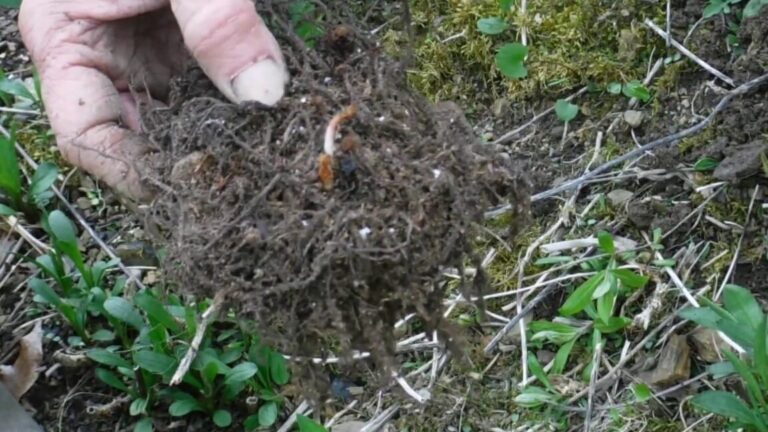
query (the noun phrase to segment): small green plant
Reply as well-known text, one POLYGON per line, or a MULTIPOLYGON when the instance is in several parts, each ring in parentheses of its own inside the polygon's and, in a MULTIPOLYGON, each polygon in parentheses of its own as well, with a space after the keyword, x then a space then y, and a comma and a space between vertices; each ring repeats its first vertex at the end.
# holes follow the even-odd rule
MULTIPOLYGON (((555 355, 550 375, 562 375, 566 369, 569 358, 580 340, 585 336, 591 334, 587 347, 591 352, 603 339, 604 335, 616 334, 622 330, 631 322, 630 318, 615 315, 615 308, 619 298, 645 286, 650 279, 628 268, 621 268, 620 264, 628 257, 618 251, 610 233, 600 232, 597 237, 601 255, 581 264, 582 269, 595 273, 578 286, 568 297, 559 310, 561 315, 551 321, 541 320, 534 321, 528 326, 532 334, 530 339, 532 346, 548 343, 559 347, 555 355)), ((560 395, 549 382, 547 375, 535 359, 535 355, 529 353, 528 368, 545 387, 529 386, 514 400, 522 406, 532 407, 559 401, 560 395)), ((568 257, 547 257, 535 262, 539 265, 567 264, 573 260, 568 257)), ((583 373, 582 378, 588 380, 593 366, 591 359, 583 373)))
POLYGON ((179 387, 167 386, 186 352, 196 330, 195 318, 207 304, 185 307, 177 297, 170 297, 166 305, 149 289, 135 295, 133 302, 121 297, 110 297, 105 303, 113 303, 113 307, 105 307, 111 316, 122 323, 135 337, 120 345, 113 344, 103 348, 91 348, 87 356, 101 365, 96 372, 97 377, 107 385, 132 397, 131 415, 150 417, 161 401, 168 405, 168 414, 173 417, 201 414, 208 416, 215 425, 222 428, 230 426, 233 419, 228 407, 245 392, 258 398, 260 404, 257 413, 245 419, 243 423, 248 431, 271 426, 276 422, 283 399, 276 390, 289 382, 290 376, 285 358, 259 342, 257 337, 249 336, 237 326, 206 335, 194 360, 179 387))
POLYGON ((312 1, 306 0, 294 0, 290 5, 289 11, 291 22, 297 35, 310 47, 314 47, 317 41, 324 33, 322 28, 318 23, 316 16, 316 6, 312 1))
MULTIPOLYGON (((524 64, 529 52, 529 47, 517 42, 503 44, 497 51, 495 58, 495 62, 496 66, 506 77, 514 79, 521 79, 528 76, 528 71, 524 64)), ((514 1, 510 0, 499 0, 500 16, 493 16, 481 18, 477 21, 476 26, 479 32, 489 36, 496 36, 504 33, 511 28, 511 24, 506 18, 514 5, 514 1)))
MULTIPOLYGON (((61 210, 55 210, 46 217, 43 225, 49 233, 53 247, 51 251, 36 258, 34 263, 44 275, 54 281, 58 290, 54 289, 47 281, 41 278, 30 278, 29 287, 36 293, 35 300, 40 303, 47 304, 59 311, 71 326, 82 342, 90 342, 93 336, 87 330, 87 317, 100 315, 108 318, 112 316, 107 312, 120 313, 118 305, 113 301, 108 301, 108 295, 102 286, 106 272, 119 263, 115 260, 107 262, 99 261, 89 265, 80 250, 74 224, 61 210)), ((124 334, 124 328, 116 320, 113 324, 124 334)))
POLYGON ((734 392, 718 390, 706 391, 695 396, 692 400, 693 404, 707 411, 732 419, 734 428, 764 432, 768 430, 768 318, 750 291, 743 287, 735 285, 726 285, 723 290, 723 307, 707 299, 701 299, 704 306, 685 308, 678 314, 683 318, 694 322, 706 328, 721 332, 745 350, 743 357, 728 349, 722 351, 728 361, 711 365, 709 371, 716 379, 736 374, 743 380, 747 395, 746 400, 734 392))
POLYGON ((40 164, 30 179, 29 183, 25 185, 19 165, 15 147, 15 130, 12 129, 9 138, 0 135, 0 193, 0 214, 9 215, 14 215, 18 212, 23 213, 26 218, 33 223, 37 222, 41 213, 49 204, 53 196, 52 187, 58 176, 58 168, 50 163, 40 164))
POLYGON ((607 85, 606 89, 608 93, 616 95, 621 94, 629 98, 635 98, 643 102, 649 101, 651 97, 650 91, 643 83, 638 80, 632 80, 623 84, 619 82, 612 82, 607 85))
POLYGON ((555 105, 555 111, 558 118, 565 123, 567 123, 574 119, 578 115, 579 109, 577 105, 571 103, 564 99, 559 99, 555 105))

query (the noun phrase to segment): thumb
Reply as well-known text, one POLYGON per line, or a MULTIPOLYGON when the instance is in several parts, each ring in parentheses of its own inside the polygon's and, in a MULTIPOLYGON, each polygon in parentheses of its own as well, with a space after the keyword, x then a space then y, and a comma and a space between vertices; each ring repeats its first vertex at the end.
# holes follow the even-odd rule
POLYGON ((206 0, 171 0, 171 6, 182 32, 186 45, 201 67, 221 92, 232 102, 257 101, 267 105, 275 105, 283 96, 289 76, 278 42, 258 14, 252 0, 221 0, 214 2, 206 0))

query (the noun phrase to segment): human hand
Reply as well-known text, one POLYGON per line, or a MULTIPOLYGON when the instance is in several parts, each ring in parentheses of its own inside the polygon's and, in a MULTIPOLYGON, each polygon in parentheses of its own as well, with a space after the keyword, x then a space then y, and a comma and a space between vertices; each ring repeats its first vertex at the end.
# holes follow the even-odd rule
POLYGON ((171 75, 180 71, 189 52, 224 96, 232 102, 257 101, 271 106, 282 98, 289 77, 278 43, 259 16, 251 0, 24 0, 19 14, 19 26, 22 38, 41 77, 42 94, 52 129, 63 157, 70 163, 84 170, 124 195, 137 200, 146 200, 151 196, 146 187, 142 186, 135 163, 149 148, 140 135, 140 124, 137 103, 128 86, 137 85, 140 94, 146 88, 153 100, 160 101, 166 96, 171 75))

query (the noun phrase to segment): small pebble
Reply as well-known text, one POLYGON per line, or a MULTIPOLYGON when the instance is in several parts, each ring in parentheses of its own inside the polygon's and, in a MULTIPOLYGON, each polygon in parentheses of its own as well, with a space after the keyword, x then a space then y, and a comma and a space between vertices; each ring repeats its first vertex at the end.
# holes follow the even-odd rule
POLYGON ((640 111, 632 110, 628 110, 624 112, 623 117, 624 120, 630 127, 635 128, 639 127, 642 124, 644 117, 643 113, 640 111))
POLYGON ((92 204, 90 200, 86 197, 81 197, 76 200, 76 204, 80 210, 87 210, 91 208, 92 204))

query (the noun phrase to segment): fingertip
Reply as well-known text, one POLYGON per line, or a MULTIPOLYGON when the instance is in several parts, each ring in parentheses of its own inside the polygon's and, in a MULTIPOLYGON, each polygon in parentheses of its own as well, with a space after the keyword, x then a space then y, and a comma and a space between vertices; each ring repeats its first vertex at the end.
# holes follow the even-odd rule
POLYGON ((271 107, 281 100, 284 95, 286 86, 289 80, 288 72, 284 64, 280 64, 271 58, 267 58, 256 63, 248 67, 243 71, 232 81, 232 85, 234 96, 237 102, 256 101, 271 107))

